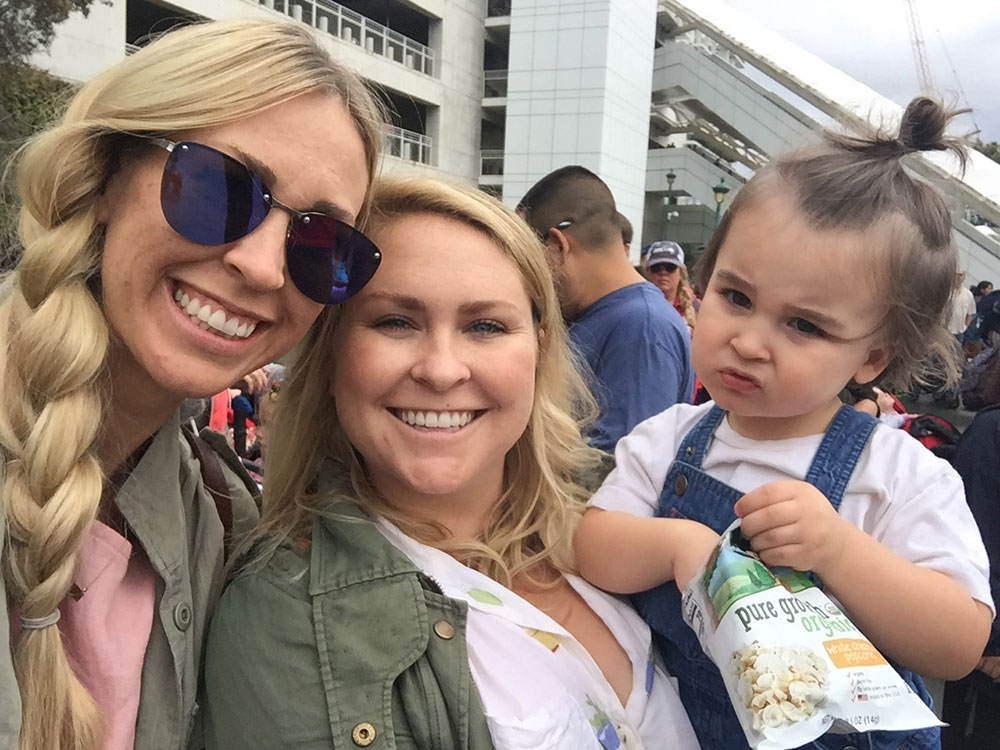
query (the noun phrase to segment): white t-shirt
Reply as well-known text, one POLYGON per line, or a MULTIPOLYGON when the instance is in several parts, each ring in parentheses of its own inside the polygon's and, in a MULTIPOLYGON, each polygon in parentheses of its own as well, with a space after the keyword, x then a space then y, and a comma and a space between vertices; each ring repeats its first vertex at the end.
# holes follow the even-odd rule
POLYGON ((962 285, 956 290, 951 299, 951 309, 949 319, 949 331, 956 335, 965 331, 967 327, 966 322, 966 317, 975 315, 977 311, 975 299, 970 289, 962 285))
POLYGON ((468 603, 466 642, 471 672, 485 710, 495 750, 597 750, 614 747, 624 750, 697 750, 699 745, 677 691, 675 681, 669 677, 652 648, 650 629, 628 604, 571 575, 566 579, 611 631, 630 659, 633 675, 632 691, 624 707, 587 651, 567 630, 514 592, 437 549, 413 540, 383 518, 376 524, 385 537, 437 583, 447 597, 468 603))
MULTIPOLYGON (((880 424, 875 428, 847 485, 839 511, 841 516, 911 563, 943 573, 959 583, 976 599, 992 607, 988 559, 979 530, 968 507, 961 478, 947 462, 939 458, 905 432, 880 424)), ((677 405, 642 422, 616 445, 616 467, 592 498, 591 505, 645 517, 654 516, 668 470, 684 437, 713 404, 677 405)), ((744 493, 776 480, 803 480, 824 435, 761 442, 741 436, 729 426, 728 417, 722 420, 708 446, 701 466, 704 472, 744 493)))

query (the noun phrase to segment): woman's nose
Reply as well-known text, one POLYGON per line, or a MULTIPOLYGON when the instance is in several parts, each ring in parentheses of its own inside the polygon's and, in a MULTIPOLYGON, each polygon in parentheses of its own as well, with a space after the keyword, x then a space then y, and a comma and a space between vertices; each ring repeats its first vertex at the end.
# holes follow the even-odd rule
POLYGON ((427 338, 411 371, 412 377, 437 391, 445 391, 469 379, 471 375, 471 369, 465 356, 452 336, 445 335, 432 335, 427 338))
POLYGON ((280 289, 285 281, 285 269, 286 261, 285 248, 290 218, 281 211, 271 211, 260 225, 247 235, 231 244, 224 257, 225 264, 240 274, 253 289, 264 291, 280 289))

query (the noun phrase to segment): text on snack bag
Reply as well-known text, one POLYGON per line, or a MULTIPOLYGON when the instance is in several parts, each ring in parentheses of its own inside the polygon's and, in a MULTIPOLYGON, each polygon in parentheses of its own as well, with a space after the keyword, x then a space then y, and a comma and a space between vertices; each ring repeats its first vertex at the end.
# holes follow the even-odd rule
POLYGON ((775 600, 751 603, 733 608, 734 613, 746 632, 750 631, 755 623, 781 618, 790 623, 798 621, 807 632, 822 632, 829 638, 835 633, 858 632, 856 627, 835 607, 836 614, 827 611, 808 601, 795 597, 783 597, 775 600))

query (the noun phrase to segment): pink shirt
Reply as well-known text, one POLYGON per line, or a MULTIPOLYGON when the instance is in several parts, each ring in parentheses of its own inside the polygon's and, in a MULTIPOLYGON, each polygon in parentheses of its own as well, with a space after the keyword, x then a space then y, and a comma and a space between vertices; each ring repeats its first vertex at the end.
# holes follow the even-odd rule
MULTIPOLYGON (((107 525, 95 521, 83 544, 80 565, 75 581, 85 594, 77 600, 68 596, 61 606, 61 618, 58 624, 74 672, 96 701, 104 720, 103 750, 133 750, 143 663, 154 617, 156 575, 145 553, 107 525)), ((11 612, 11 641, 18 637, 21 629, 17 613, 11 612)))

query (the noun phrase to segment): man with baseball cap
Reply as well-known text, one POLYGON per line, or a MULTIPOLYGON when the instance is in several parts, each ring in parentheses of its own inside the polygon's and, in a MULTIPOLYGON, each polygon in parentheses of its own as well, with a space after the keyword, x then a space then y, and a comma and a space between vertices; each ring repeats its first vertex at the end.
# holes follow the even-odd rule
POLYGON ((621 226, 613 197, 608 187, 597 175, 581 166, 566 166, 542 178, 523 197, 517 209, 545 242, 564 317, 568 321, 571 341, 592 370, 591 387, 602 410, 590 433, 591 444, 609 452, 636 424, 674 404, 691 400, 693 385, 689 335, 685 323, 660 292, 634 269, 622 249, 621 226))

